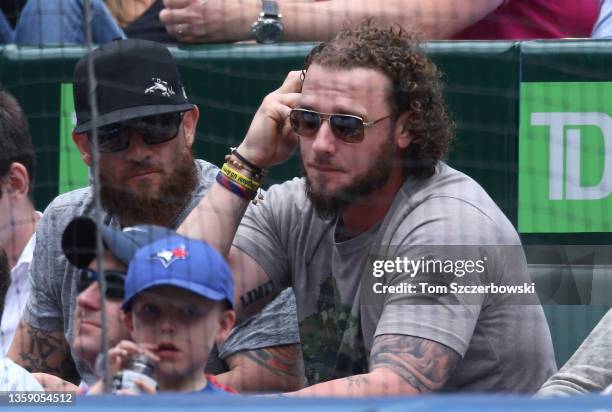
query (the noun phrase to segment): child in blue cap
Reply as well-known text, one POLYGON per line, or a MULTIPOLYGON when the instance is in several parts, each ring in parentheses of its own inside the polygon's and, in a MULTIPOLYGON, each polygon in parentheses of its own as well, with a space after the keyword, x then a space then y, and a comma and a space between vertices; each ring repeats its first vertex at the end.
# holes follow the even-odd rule
MULTIPOLYGON (((144 354, 157 364, 155 373, 158 389, 145 381, 135 382, 142 393, 153 393, 157 390, 164 391, 213 393, 236 391, 218 383, 212 376, 204 374, 204 368, 213 345, 225 341, 235 322, 235 313, 233 309, 233 287, 231 271, 222 256, 205 243, 177 235, 173 235, 154 242, 138 250, 130 262, 125 283, 125 297, 123 305, 124 321, 132 336, 133 341, 122 341, 108 352, 111 376, 125 368, 134 354, 144 354)), ((102 392, 102 382, 98 382, 88 393, 94 394, 102 392)))

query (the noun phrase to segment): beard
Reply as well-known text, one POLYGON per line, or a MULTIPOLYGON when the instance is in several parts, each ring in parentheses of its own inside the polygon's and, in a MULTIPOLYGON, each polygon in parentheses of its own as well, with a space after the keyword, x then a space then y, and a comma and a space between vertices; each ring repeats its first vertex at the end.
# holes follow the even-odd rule
MULTIPOLYGON (((157 193, 151 194, 147 189, 147 182, 142 182, 139 192, 130 191, 122 182, 114 182, 102 173, 100 177, 101 183, 100 197, 103 208, 111 214, 117 217, 123 227, 138 224, 153 224, 171 228, 175 223, 178 216, 188 202, 190 196, 197 184, 198 178, 196 167, 190 148, 186 147, 172 159, 172 169, 168 174, 164 175, 157 193)), ((135 167, 142 169, 146 170, 148 165, 143 162, 135 167)))
MULTIPOLYGON (((303 162, 301 164, 303 173, 306 178, 306 183, 305 192, 318 216, 326 220, 331 220, 337 218, 342 210, 348 206, 362 199, 369 194, 384 185, 390 177, 393 165, 394 142, 390 135, 385 142, 380 148, 376 159, 372 167, 364 174, 355 178, 351 184, 330 194, 326 194, 321 191, 316 190, 314 185, 305 168, 303 162)), ((318 181, 316 187, 324 187, 326 181, 325 177, 321 177, 318 181)))

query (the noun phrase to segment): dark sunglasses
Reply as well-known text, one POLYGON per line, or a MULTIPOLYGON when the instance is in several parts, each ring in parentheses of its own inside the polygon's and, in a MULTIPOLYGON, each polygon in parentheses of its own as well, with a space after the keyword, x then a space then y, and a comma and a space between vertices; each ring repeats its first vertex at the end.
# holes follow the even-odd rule
MULTIPOLYGON (((106 282, 106 298, 117 299, 124 299, 124 286, 126 274, 125 272, 110 270, 103 271, 106 282)), ((100 274, 93 270, 87 268, 80 271, 80 278, 77 284, 77 290, 79 294, 90 286, 94 282, 99 280, 100 274)))
MULTIPOLYGON (((122 151, 127 149, 130 143, 131 129, 136 129, 145 143, 150 145, 163 143, 172 140, 178 135, 179 127, 182 121, 183 112, 179 113, 172 113, 142 117, 118 123, 115 123, 98 128, 98 140, 100 153, 113 153, 122 151)), ((91 130, 88 134, 89 138, 92 139, 91 130)))
POLYGON ((334 135, 339 139, 348 143, 358 143, 362 141, 364 137, 364 130, 390 117, 389 115, 373 121, 366 122, 361 117, 348 114, 334 114, 322 113, 310 110, 302 109, 292 109, 289 115, 290 124, 294 132, 300 136, 309 138, 315 136, 322 124, 324 120, 327 120, 334 135))

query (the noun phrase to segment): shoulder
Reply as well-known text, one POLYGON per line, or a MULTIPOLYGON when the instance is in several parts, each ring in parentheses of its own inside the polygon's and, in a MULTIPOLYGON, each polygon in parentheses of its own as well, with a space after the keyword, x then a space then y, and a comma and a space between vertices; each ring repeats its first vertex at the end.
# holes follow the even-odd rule
POLYGON ((302 220, 308 220, 307 216, 312 213, 312 208, 306 194, 305 183, 304 178, 295 178, 278 184, 273 184, 263 193, 264 197, 263 201, 254 206, 250 206, 247 211, 247 216, 262 215, 275 217, 283 220, 292 216, 299 215, 302 220))
POLYGON ((219 170, 217 166, 207 161, 200 159, 194 159, 200 178, 210 178, 211 175, 213 180, 219 170))
POLYGON ((89 187, 79 189, 62 194, 56 197, 46 208, 37 227, 37 240, 40 241, 42 236, 47 236, 49 231, 60 231, 76 216, 89 213, 93 208, 93 199, 91 187, 89 187))
POLYGON ((283 182, 271 185, 267 192, 268 195, 277 201, 283 200, 289 203, 301 204, 307 202, 305 179, 303 178, 294 177, 293 179, 283 182))
POLYGON ((398 242, 406 236, 410 236, 410 241, 425 244, 520 244, 519 236, 511 223, 483 188, 469 176, 441 163, 434 176, 424 181, 410 184, 409 182, 402 187, 398 206, 389 222, 394 238, 394 242, 398 242))
POLYGON ((50 218, 59 218, 66 215, 72 216, 75 215, 85 213, 93 207, 93 194, 90 186, 87 187, 71 191, 58 196, 48 205, 43 214, 42 220, 47 220, 50 218))

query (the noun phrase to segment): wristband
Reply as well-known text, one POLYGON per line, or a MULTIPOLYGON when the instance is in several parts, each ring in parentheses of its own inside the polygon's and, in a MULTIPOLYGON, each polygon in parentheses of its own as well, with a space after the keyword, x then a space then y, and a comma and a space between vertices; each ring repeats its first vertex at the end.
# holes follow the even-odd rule
POLYGON ((259 189, 261 185, 258 181, 251 179, 244 175, 233 169, 226 163, 222 166, 221 173, 234 182, 250 190, 255 192, 259 189))
POLYGON ((253 200, 256 196, 257 192, 249 189, 237 183, 229 178, 220 171, 216 177, 216 181, 222 186, 233 193, 242 198, 249 200, 253 200))

